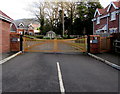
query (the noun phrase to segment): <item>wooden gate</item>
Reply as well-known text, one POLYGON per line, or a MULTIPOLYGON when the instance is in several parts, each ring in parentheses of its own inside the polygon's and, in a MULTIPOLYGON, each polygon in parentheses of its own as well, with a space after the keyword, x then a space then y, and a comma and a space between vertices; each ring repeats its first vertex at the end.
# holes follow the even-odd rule
POLYGON ((55 39, 51 40, 45 39, 36 39, 24 38, 24 45, 23 47, 25 52, 86 52, 87 50, 87 37, 81 37, 83 38, 75 39, 55 39))
POLYGON ((100 37, 100 52, 109 52, 111 50, 111 46, 110 37, 100 37))

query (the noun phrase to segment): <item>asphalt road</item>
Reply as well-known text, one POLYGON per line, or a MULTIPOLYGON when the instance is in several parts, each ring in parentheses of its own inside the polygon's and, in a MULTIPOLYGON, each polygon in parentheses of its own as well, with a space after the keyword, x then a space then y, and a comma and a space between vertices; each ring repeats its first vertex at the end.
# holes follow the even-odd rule
POLYGON ((2 65, 2 86, 3 92, 60 92, 60 86, 58 72, 57 62, 59 62, 60 66, 63 83, 64 88, 66 93, 67 92, 118 92, 118 77, 118 70, 114 69, 111 67, 101 62, 90 57, 85 54, 61 54, 43 53, 27 53, 20 55, 7 62, 2 65))

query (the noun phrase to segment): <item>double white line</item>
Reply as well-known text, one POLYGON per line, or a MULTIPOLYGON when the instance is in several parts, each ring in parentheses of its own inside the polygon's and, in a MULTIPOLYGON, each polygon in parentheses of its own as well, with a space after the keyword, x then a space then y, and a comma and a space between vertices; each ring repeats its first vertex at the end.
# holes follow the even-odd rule
POLYGON ((60 68, 60 65, 58 61, 57 63, 58 75, 60 87, 61 94, 65 94, 65 89, 63 83, 62 76, 60 68))

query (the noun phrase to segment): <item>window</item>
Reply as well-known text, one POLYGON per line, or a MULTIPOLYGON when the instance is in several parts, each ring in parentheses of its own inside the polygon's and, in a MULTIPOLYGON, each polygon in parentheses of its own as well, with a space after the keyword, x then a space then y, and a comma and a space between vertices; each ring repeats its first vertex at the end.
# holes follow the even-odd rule
POLYGON ((95 33, 100 34, 100 31, 98 30, 95 31, 97 32, 95 33))
POLYGON ((22 36, 23 32, 22 31, 19 32, 22 36))
POLYGON ((113 28, 109 29, 110 34, 115 33, 117 32, 117 28, 113 28))
POLYGON ((111 14, 111 21, 116 20, 116 14, 117 13, 113 12, 111 14))
POLYGON ((97 24, 100 24, 100 17, 98 17, 97 20, 97 24))

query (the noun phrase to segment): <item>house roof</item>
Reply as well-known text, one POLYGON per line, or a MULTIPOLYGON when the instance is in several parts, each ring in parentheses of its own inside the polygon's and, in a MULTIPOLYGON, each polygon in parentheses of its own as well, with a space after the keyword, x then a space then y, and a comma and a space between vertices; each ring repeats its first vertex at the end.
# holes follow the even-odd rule
POLYGON ((110 3, 108 8, 107 11, 108 13, 112 5, 115 9, 118 9, 119 8, 119 4, 120 2, 116 1, 117 2, 112 2, 110 3))
POLYGON ((100 15, 102 15, 107 14, 107 13, 112 5, 114 5, 112 6, 116 9, 120 8, 120 0, 119 0, 115 2, 111 2, 106 8, 102 9, 96 9, 94 16, 95 17, 97 13, 100 15))
POLYGON ((116 7, 120 7, 120 3, 119 5, 120 2, 113 2, 116 7))
POLYGON ((40 24, 33 24, 31 25, 35 28, 39 28, 40 26, 40 24))
POLYGON ((54 34, 56 33, 52 31, 48 31, 47 34, 54 34))
POLYGON ((103 16, 105 14, 107 14, 107 10, 109 6, 109 4, 104 10, 103 16))
POLYGON ((3 12, 0 10, 0 19, 7 20, 5 21, 11 22, 14 20, 11 18, 3 12))
POLYGON ((103 14, 105 11, 105 9, 99 9, 97 10, 101 13, 99 14, 103 14))
POLYGON ((11 26, 10 31, 17 31, 17 28, 15 23, 12 23, 11 26))
POLYGON ((98 12, 98 15, 101 15, 100 10, 102 10, 97 8, 95 12, 94 17, 97 15, 98 12))
POLYGON ((38 24, 36 25, 40 24, 34 19, 19 19, 21 20, 16 20, 14 21, 18 29, 19 27, 20 26, 18 25, 23 24, 23 27, 26 28, 30 27, 30 26, 34 27, 33 24, 35 25, 38 24))

